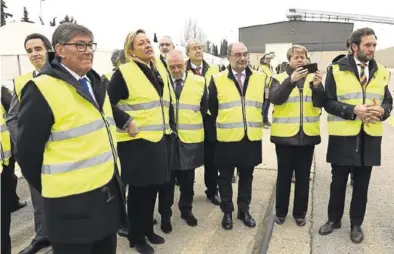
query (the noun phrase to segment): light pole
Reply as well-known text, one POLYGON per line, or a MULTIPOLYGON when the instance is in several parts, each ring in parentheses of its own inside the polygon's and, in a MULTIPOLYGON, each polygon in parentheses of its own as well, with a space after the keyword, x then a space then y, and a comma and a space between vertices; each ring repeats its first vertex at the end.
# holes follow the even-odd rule
POLYGON ((43 19, 42 6, 42 2, 45 0, 39 0, 40 4, 40 15, 42 21, 43 19))

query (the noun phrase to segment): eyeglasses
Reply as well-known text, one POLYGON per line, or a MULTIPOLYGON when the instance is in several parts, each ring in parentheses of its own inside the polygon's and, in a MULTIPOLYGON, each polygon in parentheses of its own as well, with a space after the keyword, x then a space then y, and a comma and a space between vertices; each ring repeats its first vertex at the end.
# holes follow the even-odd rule
POLYGON ((242 53, 236 53, 232 55, 229 56, 234 56, 236 58, 246 57, 245 58, 249 57, 249 52, 246 52, 242 53))
POLYGON ((169 47, 173 44, 167 43, 160 43, 160 46, 163 47, 165 46, 169 47))
POLYGON ((74 43, 66 43, 62 45, 72 45, 70 46, 74 45, 79 52, 86 52, 86 49, 89 47, 90 50, 94 52, 95 50, 96 52, 97 47, 97 43, 89 43, 81 42, 78 42, 74 43))

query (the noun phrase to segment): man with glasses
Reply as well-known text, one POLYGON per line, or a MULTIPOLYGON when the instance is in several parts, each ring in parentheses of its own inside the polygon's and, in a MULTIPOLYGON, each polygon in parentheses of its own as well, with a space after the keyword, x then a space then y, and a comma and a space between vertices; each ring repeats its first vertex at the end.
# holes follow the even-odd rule
MULTIPOLYGON (((216 205, 220 205, 221 200, 218 194, 218 171, 214 162, 215 140, 216 134, 213 120, 209 112, 204 118, 204 128, 205 132, 204 149, 204 179, 207 190, 205 192, 209 201, 216 205)), ((205 77, 206 84, 209 84, 213 75, 219 72, 219 66, 212 64, 208 64, 204 59, 203 48, 201 42, 193 38, 186 43, 186 55, 190 58, 186 63, 186 71, 193 73, 193 74, 205 77)))
POLYGON ((122 186, 117 175, 116 129, 113 116, 119 119, 119 112, 113 112, 106 91, 106 86, 101 83, 101 78, 92 68, 94 53, 97 46, 93 41, 93 33, 88 29, 78 24, 66 23, 59 26, 53 33, 52 44, 56 53, 49 52, 47 63, 42 69, 39 76, 30 81, 22 90, 18 124, 19 128, 17 142, 17 157, 25 179, 44 197, 44 218, 48 235, 54 254, 102 253, 115 254, 117 242, 116 230, 124 223, 125 209, 122 186))
POLYGON ((232 200, 232 187, 231 182, 235 166, 239 171, 238 198, 237 197, 238 213, 237 217, 248 227, 252 228, 256 226, 255 221, 249 212, 249 207, 251 202, 253 175, 254 167, 262 162, 262 139, 264 88, 267 78, 266 74, 252 71, 247 65, 247 60, 249 56, 247 47, 242 43, 235 43, 230 45, 227 52, 230 65, 227 70, 218 74, 213 77, 209 86, 209 109, 212 115, 213 120, 216 124, 217 140, 215 154, 215 163, 219 169, 219 187, 221 199, 221 209, 224 214, 222 222, 222 227, 226 230, 231 230, 233 226, 232 214, 234 207, 232 200))

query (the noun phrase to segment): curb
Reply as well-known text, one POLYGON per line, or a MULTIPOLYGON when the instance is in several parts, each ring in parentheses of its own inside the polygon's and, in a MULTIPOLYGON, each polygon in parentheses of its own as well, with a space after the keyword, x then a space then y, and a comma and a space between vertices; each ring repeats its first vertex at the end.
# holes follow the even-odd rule
POLYGON ((276 188, 276 184, 275 182, 273 189, 264 217, 262 224, 259 228, 253 250, 253 254, 266 254, 268 249, 270 240, 272 235, 274 224, 274 213, 275 205, 274 207, 275 199, 276 188))

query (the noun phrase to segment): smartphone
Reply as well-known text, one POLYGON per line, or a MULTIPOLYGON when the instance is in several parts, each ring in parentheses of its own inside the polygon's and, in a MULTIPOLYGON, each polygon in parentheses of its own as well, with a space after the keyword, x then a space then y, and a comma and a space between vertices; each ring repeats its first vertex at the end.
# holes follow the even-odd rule
POLYGON ((318 69, 317 63, 313 63, 311 64, 303 65, 302 67, 303 69, 307 69, 308 70, 308 74, 311 73, 316 73, 316 72, 318 69))

